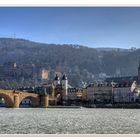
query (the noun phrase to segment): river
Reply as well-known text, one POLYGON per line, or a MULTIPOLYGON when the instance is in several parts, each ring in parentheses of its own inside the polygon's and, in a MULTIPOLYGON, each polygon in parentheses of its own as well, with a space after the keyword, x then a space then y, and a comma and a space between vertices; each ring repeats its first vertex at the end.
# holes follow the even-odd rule
POLYGON ((85 108, 74 109, 70 108, 49 108, 45 109, 41 108, 24 108, 14 109, 4 108, 0 108, 0 134, 140 134, 140 110, 138 109, 101 109, 89 108, 91 109, 85 108))

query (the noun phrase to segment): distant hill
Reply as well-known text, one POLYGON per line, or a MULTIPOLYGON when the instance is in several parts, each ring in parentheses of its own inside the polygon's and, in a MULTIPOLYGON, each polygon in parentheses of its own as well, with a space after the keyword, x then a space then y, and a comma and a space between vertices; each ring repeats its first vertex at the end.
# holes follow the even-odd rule
POLYGON ((53 72, 54 71, 62 72, 67 74, 70 80, 70 84, 73 85, 77 85, 78 83, 89 82, 90 82, 96 79, 101 78, 108 76, 117 76, 121 75, 124 76, 133 75, 137 75, 137 71, 138 63, 140 59, 140 49, 133 50, 123 49, 108 49, 90 48, 83 46, 67 44, 60 45, 58 44, 47 44, 34 42, 27 40, 22 39, 0 38, 0 64, 2 64, 9 61, 14 61, 20 64, 34 63, 35 65, 39 66, 41 65, 50 70, 53 72))

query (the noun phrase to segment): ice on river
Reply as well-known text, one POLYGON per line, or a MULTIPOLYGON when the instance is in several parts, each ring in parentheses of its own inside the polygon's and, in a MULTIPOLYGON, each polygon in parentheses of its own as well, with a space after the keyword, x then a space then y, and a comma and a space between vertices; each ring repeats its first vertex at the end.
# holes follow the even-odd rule
POLYGON ((60 108, 36 109, 28 108, 24 109, 22 108, 18 109, 14 109, 0 108, 0 134, 140 134, 140 110, 138 109, 89 109, 85 108, 79 109, 74 109, 66 108, 64 109, 60 108))

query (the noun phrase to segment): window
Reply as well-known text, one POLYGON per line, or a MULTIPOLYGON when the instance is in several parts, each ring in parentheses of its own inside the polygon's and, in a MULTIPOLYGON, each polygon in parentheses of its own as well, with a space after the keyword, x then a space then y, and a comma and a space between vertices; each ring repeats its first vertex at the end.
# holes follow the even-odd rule
POLYGON ((139 103, 139 99, 136 99, 135 102, 138 103, 139 103))

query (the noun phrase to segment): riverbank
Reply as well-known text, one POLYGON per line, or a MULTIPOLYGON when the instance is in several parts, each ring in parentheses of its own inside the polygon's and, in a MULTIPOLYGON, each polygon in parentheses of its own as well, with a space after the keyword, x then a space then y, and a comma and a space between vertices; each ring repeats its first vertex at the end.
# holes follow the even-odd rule
POLYGON ((81 106, 48 106, 48 108, 77 108, 78 109, 83 107, 81 106))
POLYGON ((128 109, 126 108, 131 109, 139 109, 140 108, 140 104, 135 104, 137 103, 133 104, 106 104, 108 105, 98 104, 89 106, 85 106, 83 107, 90 108, 124 108, 128 109))
POLYGON ((87 106, 81 106, 83 105, 79 106, 48 106, 48 108, 75 108, 79 109, 80 108, 115 108, 113 109, 117 108, 115 109, 120 108, 124 108, 128 109, 126 108, 131 109, 139 109, 140 108, 140 104, 109 104, 105 105, 101 104, 93 104, 95 105, 87 106))

